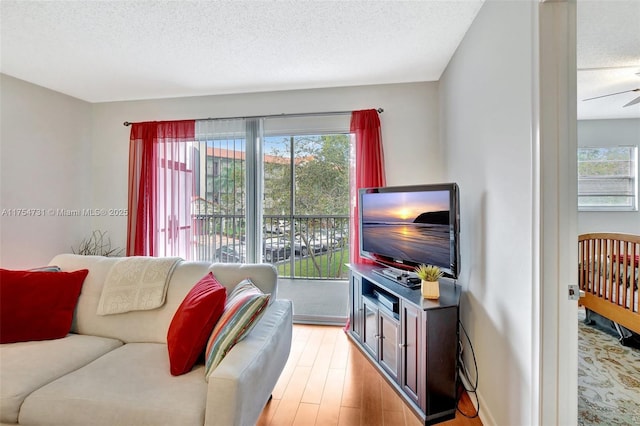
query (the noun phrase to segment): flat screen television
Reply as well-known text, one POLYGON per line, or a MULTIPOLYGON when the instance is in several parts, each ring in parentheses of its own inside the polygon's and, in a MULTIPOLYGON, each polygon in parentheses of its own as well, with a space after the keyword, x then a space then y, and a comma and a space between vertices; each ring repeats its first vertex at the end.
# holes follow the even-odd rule
POLYGON ((390 187, 364 188, 359 190, 359 240, 361 256, 383 265, 400 270, 411 271, 420 264, 435 265, 441 268, 446 277, 457 278, 459 273, 459 190, 456 183, 390 187))

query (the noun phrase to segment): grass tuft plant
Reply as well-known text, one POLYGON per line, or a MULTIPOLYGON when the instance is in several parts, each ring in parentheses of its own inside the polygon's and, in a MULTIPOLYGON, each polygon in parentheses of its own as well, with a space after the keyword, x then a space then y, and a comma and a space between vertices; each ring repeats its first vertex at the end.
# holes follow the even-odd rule
POLYGON ((420 279, 424 281, 432 282, 436 281, 443 276, 443 272, 441 271, 439 267, 432 265, 428 265, 422 264, 415 268, 415 272, 420 279))
POLYGON ((89 255, 110 256, 115 257, 122 256, 124 250, 120 248, 112 248, 110 239, 107 235, 107 231, 94 230, 89 238, 84 238, 76 249, 72 247, 72 251, 74 254, 85 255, 89 255))

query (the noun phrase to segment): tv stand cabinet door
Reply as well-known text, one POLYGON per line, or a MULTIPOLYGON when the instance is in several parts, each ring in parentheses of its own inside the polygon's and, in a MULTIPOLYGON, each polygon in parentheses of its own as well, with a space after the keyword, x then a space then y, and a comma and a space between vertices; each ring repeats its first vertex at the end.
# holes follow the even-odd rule
POLYGON ((364 348, 372 355, 374 359, 378 360, 378 349, 380 333, 378 325, 379 324, 378 317, 378 308, 375 302, 370 301, 365 297, 362 298, 363 314, 363 320, 362 324, 363 328, 362 333, 362 343, 364 348))
POLYGON ((426 374, 424 411, 427 416, 449 413, 447 418, 454 418, 456 409, 457 393, 456 383, 457 375, 458 329, 458 307, 425 311, 422 319, 423 333, 425 340, 424 345, 425 349, 424 366, 426 374))
POLYGON ((399 321, 389 312, 380 307, 379 312, 380 343, 379 348, 380 352, 379 357, 379 363, 382 367, 396 383, 398 382, 400 357, 399 336, 399 321))
POLYGON ((401 336, 400 342, 401 352, 401 367, 399 383, 404 393, 417 404, 422 407, 422 401, 425 397, 423 392, 425 385, 420 361, 424 352, 422 340, 421 312, 418 308, 401 300, 400 308, 401 320, 400 326, 401 336))
POLYGON ((362 341, 363 314, 364 310, 362 300, 362 277, 356 274, 352 273, 350 275, 350 305, 351 309, 350 312, 351 330, 352 334, 358 341, 362 341))

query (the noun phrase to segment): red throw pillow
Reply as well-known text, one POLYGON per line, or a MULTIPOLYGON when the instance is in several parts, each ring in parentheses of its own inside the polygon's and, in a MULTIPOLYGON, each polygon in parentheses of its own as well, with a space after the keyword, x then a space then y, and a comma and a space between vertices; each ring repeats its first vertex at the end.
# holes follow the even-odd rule
POLYGON ((189 292, 175 313, 168 330, 167 339, 171 374, 175 376, 189 372, 203 352, 209 336, 214 326, 222 314, 226 299, 226 290, 217 280, 210 271, 189 292))
POLYGON ((66 336, 70 332, 74 312, 84 281, 89 271, 86 269, 70 272, 23 271, 0 269, 0 343, 9 343, 25 341, 58 339, 66 336))

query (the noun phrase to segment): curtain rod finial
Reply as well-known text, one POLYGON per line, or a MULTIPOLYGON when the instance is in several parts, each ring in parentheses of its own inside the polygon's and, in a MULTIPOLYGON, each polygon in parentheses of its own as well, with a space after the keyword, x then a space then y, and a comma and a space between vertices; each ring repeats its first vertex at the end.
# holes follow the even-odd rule
POLYGON ((379 113, 381 113, 385 110, 382 108, 378 108, 377 111, 379 113))
POLYGON ((127 121, 126 121, 122 124, 125 126, 129 126, 133 123, 131 123, 127 121))

